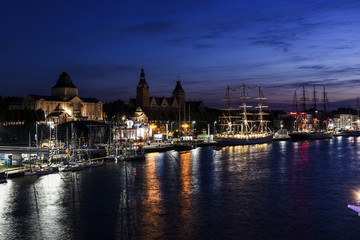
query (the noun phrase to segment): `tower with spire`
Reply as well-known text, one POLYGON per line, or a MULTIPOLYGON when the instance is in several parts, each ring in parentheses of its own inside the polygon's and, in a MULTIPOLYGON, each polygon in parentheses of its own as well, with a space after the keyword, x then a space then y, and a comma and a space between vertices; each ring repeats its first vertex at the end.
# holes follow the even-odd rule
POLYGON ((185 92, 181 85, 181 83, 179 79, 176 83, 176 86, 172 93, 172 97, 176 98, 180 106, 183 107, 185 104, 185 92))
POLYGON ((149 87, 146 81, 145 76, 144 70, 143 68, 141 69, 140 80, 137 86, 136 103, 136 105, 142 108, 143 109, 149 109, 150 105, 149 88, 149 87))

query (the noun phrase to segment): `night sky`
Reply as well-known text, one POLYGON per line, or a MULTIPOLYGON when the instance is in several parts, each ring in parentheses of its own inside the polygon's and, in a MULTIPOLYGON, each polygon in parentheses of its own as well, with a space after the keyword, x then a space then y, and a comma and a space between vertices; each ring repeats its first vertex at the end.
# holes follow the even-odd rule
POLYGON ((280 109, 292 104, 294 90, 303 82, 326 84, 330 105, 333 109, 339 106, 352 107, 360 93, 360 1, 324 1, 316 0, 288 1, 271 0, 196 1, 192 0, 174 1, 64 1, 7 1, 3 1, 0 12, 1 28, 0 48, 1 52, 1 83, 0 96, 25 96, 29 94, 49 95, 64 67, 78 88, 80 97, 96 97, 105 103, 120 98, 127 103, 130 97, 136 97, 136 86, 139 80, 141 67, 144 67, 151 96, 170 96, 179 75, 188 99, 202 99, 207 107, 221 107, 226 85, 236 88, 243 83, 254 87, 260 84, 271 108, 280 109))

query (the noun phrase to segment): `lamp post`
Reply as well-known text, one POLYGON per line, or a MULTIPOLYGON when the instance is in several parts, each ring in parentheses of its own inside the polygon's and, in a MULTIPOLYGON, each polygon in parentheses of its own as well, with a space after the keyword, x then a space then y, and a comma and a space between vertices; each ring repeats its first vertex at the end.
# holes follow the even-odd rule
POLYGON ((187 128, 190 126, 186 123, 185 123, 181 126, 184 128, 184 133, 186 136, 187 128))
POLYGON ((215 121, 214 124, 214 134, 216 134, 216 125, 217 121, 215 121))

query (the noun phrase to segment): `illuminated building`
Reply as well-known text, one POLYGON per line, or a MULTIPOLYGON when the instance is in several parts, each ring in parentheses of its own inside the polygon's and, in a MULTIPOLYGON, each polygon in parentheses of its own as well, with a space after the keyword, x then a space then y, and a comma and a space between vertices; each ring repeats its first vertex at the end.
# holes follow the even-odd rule
POLYGON ((21 109, 38 110, 40 109, 44 111, 45 117, 48 120, 58 123, 62 123, 74 120, 88 120, 103 121, 103 103, 95 98, 80 98, 78 95, 78 88, 73 83, 68 73, 64 71, 59 77, 56 84, 51 90, 51 96, 35 95, 32 94, 27 96, 22 100, 21 109))

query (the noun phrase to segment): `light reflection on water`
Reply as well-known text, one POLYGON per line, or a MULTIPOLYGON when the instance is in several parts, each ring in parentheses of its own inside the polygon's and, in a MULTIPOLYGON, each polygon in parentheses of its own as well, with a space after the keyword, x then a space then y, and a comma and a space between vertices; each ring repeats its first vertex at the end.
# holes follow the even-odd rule
POLYGON ((193 239, 353 239, 359 235, 358 224, 359 218, 346 207, 360 190, 360 141, 356 138, 335 138, 331 140, 306 142, 277 142, 262 145, 225 147, 219 150, 215 150, 209 147, 180 152, 173 151, 147 154, 146 162, 110 162, 100 168, 88 169, 78 173, 59 173, 41 177, 34 176, 9 180, 8 183, 0 185, 0 228, 1 238, 8 239, 30 238, 35 239, 193 239))

